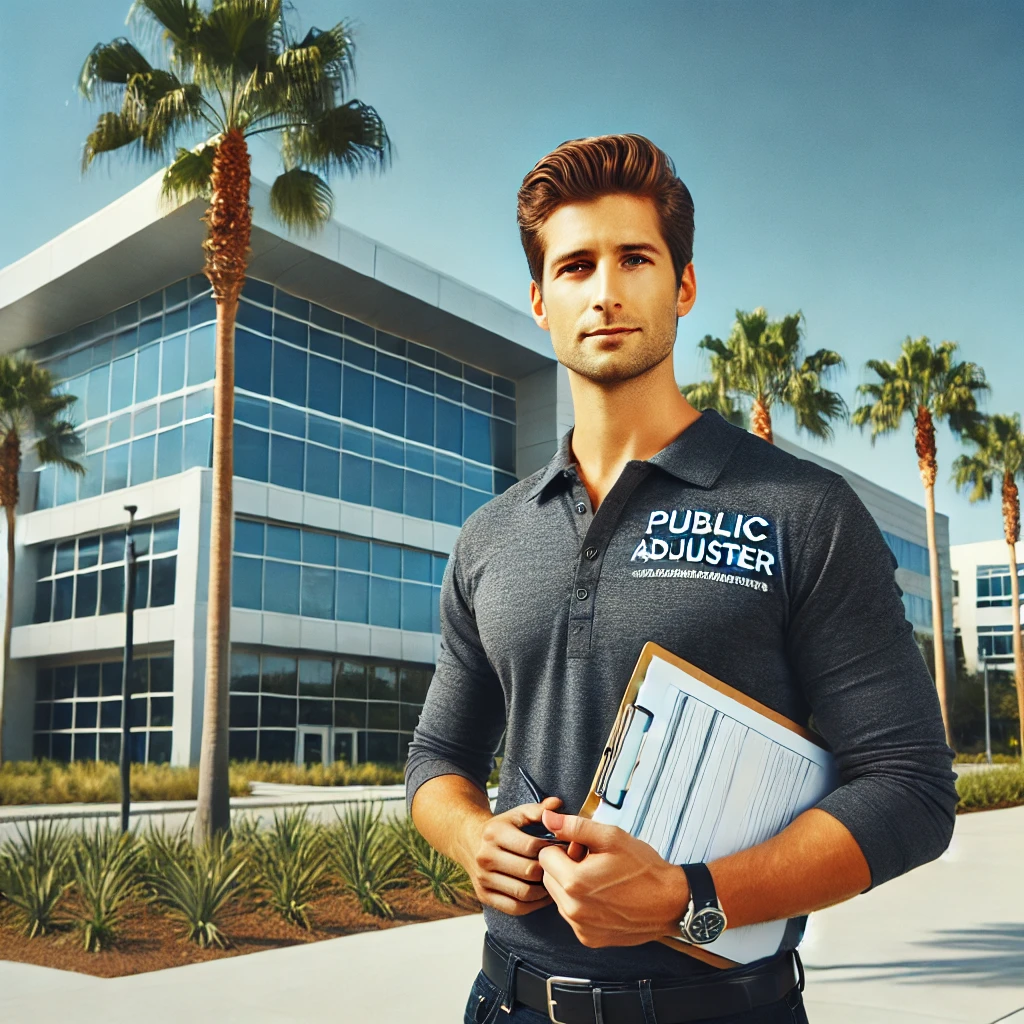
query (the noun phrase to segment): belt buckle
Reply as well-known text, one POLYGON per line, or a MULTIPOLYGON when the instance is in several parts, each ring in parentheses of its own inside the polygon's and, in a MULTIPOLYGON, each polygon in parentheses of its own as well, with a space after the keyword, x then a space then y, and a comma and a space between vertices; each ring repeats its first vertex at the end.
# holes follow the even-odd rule
POLYGON ((552 995, 552 984, 570 985, 574 985, 582 987, 588 987, 592 984, 590 979, 586 979, 563 976, 551 976, 546 979, 546 990, 548 1017, 552 1024, 564 1024, 555 1017, 555 1008, 557 1002, 552 995))

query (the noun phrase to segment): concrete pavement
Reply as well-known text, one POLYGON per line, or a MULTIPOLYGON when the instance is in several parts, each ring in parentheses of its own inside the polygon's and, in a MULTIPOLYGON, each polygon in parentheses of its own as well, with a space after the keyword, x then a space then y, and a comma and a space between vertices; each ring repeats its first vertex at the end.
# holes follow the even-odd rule
MULTIPOLYGON (((801 951, 807 968, 806 1003, 813 1024, 1024 1024, 1024 808, 959 816, 953 842, 944 857, 855 900, 812 916, 801 951)), ((473 916, 364 934, 118 979, 100 979, 0 961, 0 1019, 6 1024, 130 1024, 180 1024, 182 1020, 275 1024, 336 1020, 350 1024, 457 1024, 478 962, 483 918, 473 916), (403 983, 390 982, 391 969, 399 969, 403 983)))

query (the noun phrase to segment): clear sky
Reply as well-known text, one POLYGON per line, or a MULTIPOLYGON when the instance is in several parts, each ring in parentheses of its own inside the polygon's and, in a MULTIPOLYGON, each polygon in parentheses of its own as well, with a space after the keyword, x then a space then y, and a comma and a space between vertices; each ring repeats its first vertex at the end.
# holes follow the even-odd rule
MULTIPOLYGON (((866 358, 895 358, 906 335, 956 340, 992 381, 987 411, 1016 412, 1024 408, 1024 349, 1021 322, 1024 262, 1024 5, 1012 2, 713 2, 582 3, 380 0, 295 0, 298 22, 326 27, 343 18, 354 22, 357 44, 355 96, 378 108, 395 143, 396 162, 383 176, 335 180, 339 221, 526 311, 529 278, 515 223, 515 195, 522 178, 540 157, 566 139, 609 132, 640 131, 669 153, 695 198, 698 304, 680 323, 675 361, 681 384, 704 375, 695 342, 707 333, 727 336, 736 310, 764 305, 773 318, 801 308, 807 319, 807 348, 829 347, 843 354, 849 367, 836 385, 852 407, 866 358)), ((90 46, 124 34, 129 0, 3 0, 0 21, 0 181, 3 185, 0 265, 7 265, 115 198, 154 171, 113 160, 80 177, 80 147, 98 112, 76 96, 76 77, 90 46)), ((909 420, 902 432, 871 447, 868 437, 841 424, 831 446, 798 437, 790 415, 777 413, 775 430, 922 504, 909 420)), ((957 443, 942 429, 937 509, 949 515, 953 543, 1002 536, 998 501, 972 506, 947 483, 957 443)), ((276 172, 273 146, 266 141, 254 143, 254 171, 269 180, 276 172)))

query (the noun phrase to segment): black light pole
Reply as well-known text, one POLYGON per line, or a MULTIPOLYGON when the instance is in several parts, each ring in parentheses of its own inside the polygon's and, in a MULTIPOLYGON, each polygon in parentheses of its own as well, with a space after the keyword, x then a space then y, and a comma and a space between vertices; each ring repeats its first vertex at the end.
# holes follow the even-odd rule
POLYGON ((122 692, 120 772, 121 784, 121 832, 126 833, 129 827, 130 799, 130 720, 129 709, 131 696, 130 688, 133 654, 133 618, 135 599, 136 554, 132 528, 137 505, 125 505, 125 509, 129 514, 129 522, 126 532, 125 572, 126 582, 125 600, 126 628, 123 667, 122 692))

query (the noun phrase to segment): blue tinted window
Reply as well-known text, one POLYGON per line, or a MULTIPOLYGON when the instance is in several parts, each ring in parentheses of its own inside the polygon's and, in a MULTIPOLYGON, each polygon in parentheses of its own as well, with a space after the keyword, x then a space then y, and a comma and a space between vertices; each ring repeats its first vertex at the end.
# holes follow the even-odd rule
POLYGON ((397 381, 405 382, 406 378, 406 362, 393 356, 378 352, 376 360, 376 368, 378 373, 397 381))
POLYGON ((182 468, 183 433, 181 426, 158 434, 157 459, 157 477, 164 477, 180 473, 182 468))
POLYGON ((236 475, 250 479, 266 482, 268 478, 269 435, 262 431, 258 431, 236 423, 234 427, 234 471, 236 475))
POLYGON ((337 563, 339 567, 367 572, 369 571, 369 542, 342 536, 337 538, 337 563))
POLYGON ((447 562, 447 557, 442 555, 433 554, 431 557, 432 563, 432 582, 439 586, 443 580, 443 576, 447 562))
MULTIPOLYGON (((79 495, 80 499, 96 496, 102 492, 104 453, 98 452, 80 459, 86 473, 79 479, 79 495)), ((40 508, 46 506, 39 504, 40 508)))
POLYGON ((347 424, 342 424, 342 450, 368 456, 371 455, 373 435, 369 431, 347 424))
POLYGON ((310 350, 340 361, 342 357, 342 339, 315 327, 310 327, 310 350))
POLYGON ((258 426, 269 427, 270 423, 270 404, 262 399, 253 398, 245 395, 237 395, 235 402, 235 419, 258 426))
POLYGON ((267 525, 266 532, 266 555, 270 557, 299 561, 301 550, 301 538, 300 531, 295 528, 272 525, 267 525))
POLYGON ((92 616, 96 614, 99 576, 95 571, 78 575, 76 583, 75 617, 92 616))
POLYGON ((260 610, 262 603, 262 575, 263 563, 258 559, 234 556, 233 561, 232 584, 232 604, 236 607, 260 610))
POLYGON ((510 474, 495 471, 493 478, 493 489, 495 494, 501 494, 517 482, 516 477, 510 474))
POLYGON ((117 354, 122 354, 129 351, 131 347, 139 347, 160 337, 163 333, 163 319, 161 315, 140 324, 136 335, 134 331, 125 331, 117 337, 117 354))
POLYGON ((404 470, 376 461, 373 465, 373 495, 372 504, 376 507, 395 512, 403 512, 404 470))
POLYGON ((128 439, 131 435, 131 424, 132 416, 130 412, 110 419, 109 438, 109 443, 113 444, 128 439))
POLYGON ((135 398, 136 404, 154 397, 158 394, 159 375, 160 345, 152 345, 139 351, 138 356, 138 371, 136 377, 136 393, 135 398))
POLYGON ((342 453, 341 499, 365 505, 371 504, 370 494, 371 490, 371 462, 366 459, 346 453, 342 453))
POLYGON ((104 478, 104 491, 108 492, 120 488, 127 486, 129 450, 129 445, 125 444, 107 450, 105 459, 104 478))
POLYGON ((299 614, 300 576, 300 569, 298 565, 268 560, 264 562, 264 610, 288 614, 299 614))
POLYGON ((487 464, 491 462, 490 418, 467 409, 464 412, 464 438, 463 453, 466 458, 487 464))
POLYGON ((400 614, 401 586, 399 581, 370 576, 370 624, 396 628, 400 627, 400 614))
POLYGON ((308 444, 305 451, 306 457, 306 490, 312 493, 334 498, 339 497, 339 483, 340 457, 337 451, 312 444, 308 444))
POLYGON ((340 449, 341 428, 339 423, 311 414, 308 418, 308 439, 327 446, 336 450, 340 449))
POLYGON ((418 581, 429 583, 431 579, 431 557, 430 552, 405 548, 402 552, 402 575, 403 579, 418 581))
POLYGON ((274 342, 273 396, 293 404, 304 406, 306 401, 307 354, 292 347, 274 342))
POLYGON ((477 466, 471 463, 466 463, 464 467, 464 481, 467 486, 490 493, 492 488, 493 472, 491 469, 481 466, 477 466))
POLYGON ((375 354, 373 349, 345 338, 344 345, 344 361, 368 370, 374 369, 375 361, 375 354))
POLYGON ((435 590, 429 586, 415 583, 403 582, 401 586, 401 628, 409 630, 427 632, 431 631, 431 606, 435 590))
POLYGON ((462 453, 462 409, 446 401, 438 400, 436 404, 436 429, 435 434, 437 447, 456 453, 462 453))
POLYGON ((490 392, 485 391, 468 383, 464 385, 464 399, 465 403, 473 408, 487 413, 491 413, 491 397, 490 392))
POLYGON ((236 519, 234 533, 234 551, 258 555, 263 555, 264 529, 264 524, 242 519, 236 519))
POLYGON ((153 542, 152 549, 154 553, 161 553, 173 551, 177 548, 178 518, 155 524, 153 528, 153 542))
POLYGON ((57 579, 54 584, 54 600, 53 621, 59 621, 69 619, 72 614, 74 579, 73 575, 57 579))
POLYGON ((382 575, 398 578, 401 576, 401 548, 396 546, 373 541, 371 545, 372 559, 372 572, 382 575))
POLYGON ((495 391, 502 395, 508 396, 514 400, 515 396, 515 383, 508 379, 495 375, 493 378, 493 387, 495 391))
POLYGON ((107 415, 108 410, 108 394, 110 375, 110 366, 108 364, 92 370, 88 376, 87 381, 85 399, 85 419, 92 419, 107 415))
POLYGON ((462 403, 462 382, 442 374, 438 373, 436 376, 436 393, 457 403, 462 403))
POLYGON ((436 474, 454 482, 462 482, 463 476, 463 460, 440 454, 435 454, 435 460, 436 474))
POLYGON ((406 470, 405 477, 405 495, 404 510, 405 514, 426 519, 432 519, 434 478, 406 470))
POLYGON ((180 423, 183 417, 184 407, 184 401, 183 396, 179 396, 162 401, 159 405, 159 426, 162 428, 180 423))
POLYGON ((171 312, 164 313, 164 330, 165 334, 173 334, 184 330, 188 325, 188 309, 183 307, 171 312))
POLYGON ((516 473, 516 429, 513 424, 498 420, 492 419, 490 424, 492 441, 492 464, 509 473, 516 473))
POLYGON ((314 531, 302 530, 302 562, 334 567, 335 561, 335 535, 323 533, 314 531))
POLYGON ((482 388, 490 389, 492 386, 492 378, 490 374, 486 372, 468 364, 463 364, 462 373, 465 380, 482 388))
POLYGON ((298 490, 302 490, 303 480, 304 452, 304 442, 276 434, 271 436, 271 454, 270 483, 298 490))
POLYGON ((309 407, 334 416, 341 416, 341 379, 342 369, 341 364, 315 356, 309 356, 309 407))
POLYGON ((335 572, 331 569, 303 566, 301 576, 301 615, 327 619, 334 619, 335 572))
POLYGON ((125 408, 132 404, 133 396, 135 357, 131 355, 115 361, 111 368, 111 386, 110 409, 114 411, 125 408))
POLYGON ((130 479, 131 485, 147 482, 153 479, 156 435, 135 440, 131 445, 130 466, 130 479))
POLYGON ((311 322, 321 327, 339 334, 343 332, 344 319, 342 315, 324 307, 310 302, 310 318, 311 322))
POLYGON ((304 438, 305 434, 306 416, 305 412, 280 404, 273 404, 271 410, 271 424, 274 431, 291 435, 300 438, 304 438))
POLYGON ((428 474, 433 474, 434 470, 434 456, 432 452, 427 449, 411 444, 407 444, 405 465, 409 468, 428 474))
POLYGON ((304 348, 308 347, 308 329, 306 324, 279 314, 275 313, 274 318, 274 337, 286 341, 304 348))
POLYGON ((165 394, 181 389, 184 385, 186 335, 183 334, 166 340, 162 343, 162 364, 161 393, 165 394))
POLYGON ((464 520, 478 508, 490 500, 491 495, 468 489, 463 489, 462 500, 463 518, 464 520))
POLYGON ((278 288, 275 292, 274 304, 276 308, 302 320, 309 320, 309 302, 305 300, 292 295, 278 288))
POLYGON ((62 504, 72 502, 77 499, 77 491, 78 479, 77 475, 68 470, 62 468, 58 468, 57 477, 57 483, 56 500, 57 504, 62 504))
POLYGON ((194 300, 190 304, 189 322, 192 326, 216 320, 216 304, 211 295, 207 295, 194 300))
POLYGON ((189 469, 194 467, 209 468, 212 463, 212 419, 208 418, 186 424, 185 431, 184 469, 189 469))
POLYGON ((373 439, 373 457, 378 460, 382 460, 400 466, 405 464, 405 446, 404 442, 376 434, 373 439))
POLYGON ((54 499, 54 488, 56 472, 54 466, 45 466, 36 475, 38 483, 36 507, 41 509, 53 507, 54 499))
MULTIPOLYGON (((192 385, 202 383, 215 378, 215 326, 211 324, 190 331, 188 345, 188 367, 187 384, 192 385)), ((236 363, 239 354, 236 347, 236 363)))
POLYGON ((342 415, 346 418, 368 425, 373 425, 373 379, 372 375, 348 367, 345 371, 343 381, 342 415))
POLYGON ((267 306, 273 306, 274 290, 272 286, 264 282, 251 278, 247 278, 244 285, 243 291, 243 295, 255 301, 267 306))
POLYGON ((271 360, 272 344, 269 340, 242 330, 236 330, 236 355, 235 378, 237 387, 259 394, 271 395, 271 360))
POLYGON ((267 335, 271 334, 272 315, 270 311, 262 309, 243 301, 239 305, 236 318, 237 324, 248 327, 267 335))
POLYGON ((407 369, 408 383, 413 386, 433 394, 436 389, 434 372, 423 367, 419 366, 414 363, 409 363, 407 369))
POLYGON ((406 427, 405 434, 409 439, 432 445, 434 441, 434 400, 432 396, 410 389, 407 393, 406 427))
POLYGON ((515 401, 498 395, 493 395, 493 411, 495 415, 500 416, 511 421, 515 420, 515 401))
POLYGON ((133 434, 136 436, 155 430, 157 426, 157 406, 154 404, 136 410, 134 414, 134 423, 133 434))
POLYGON ((462 524, 461 509, 461 487, 442 480, 435 480, 434 509, 434 519, 440 522, 458 526, 462 524))
POLYGON ((336 618, 340 620, 366 623, 368 619, 368 576, 341 570, 337 574, 336 609, 336 618))

